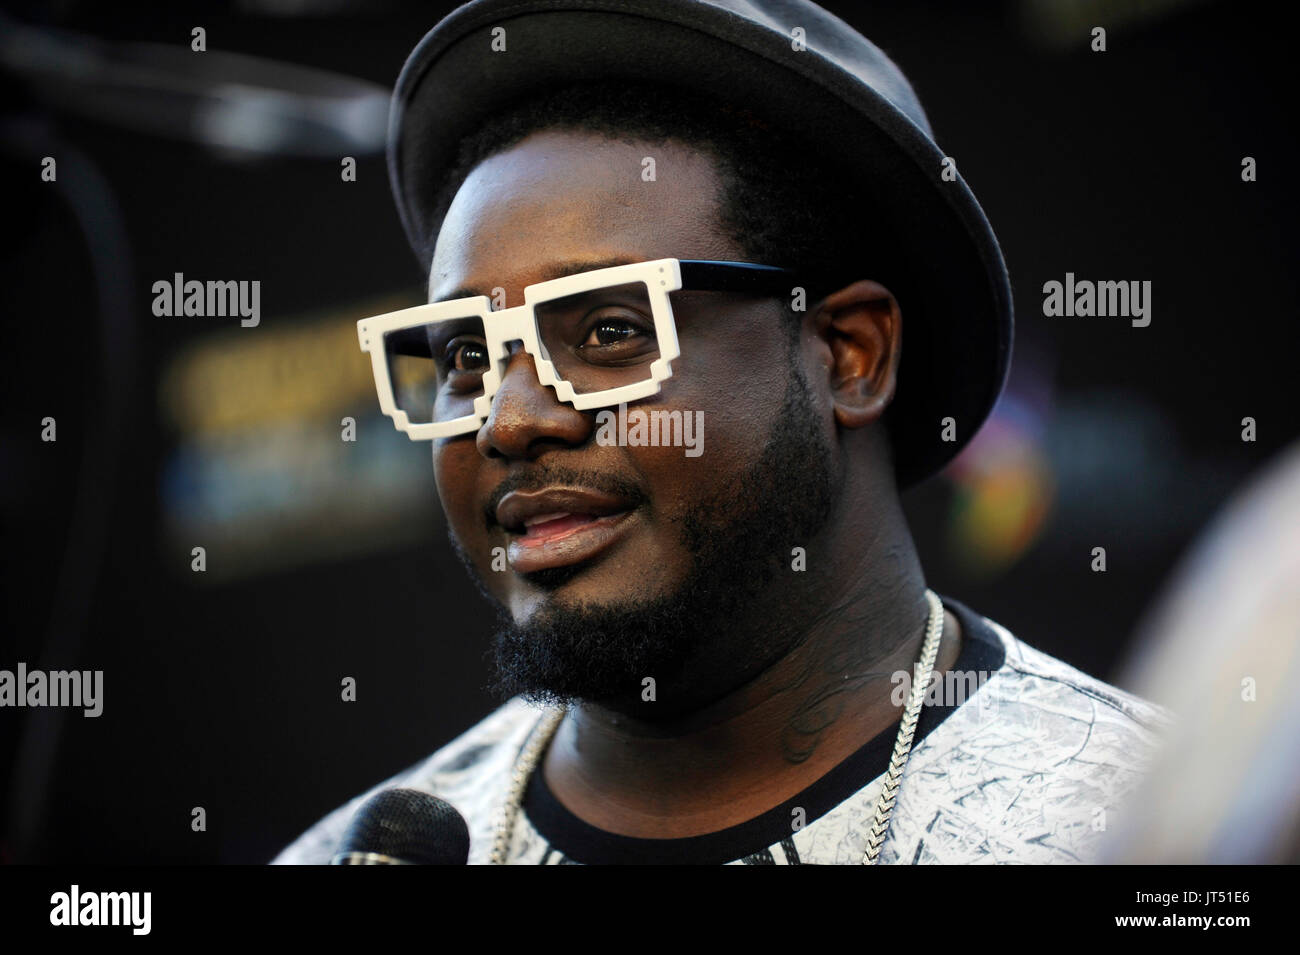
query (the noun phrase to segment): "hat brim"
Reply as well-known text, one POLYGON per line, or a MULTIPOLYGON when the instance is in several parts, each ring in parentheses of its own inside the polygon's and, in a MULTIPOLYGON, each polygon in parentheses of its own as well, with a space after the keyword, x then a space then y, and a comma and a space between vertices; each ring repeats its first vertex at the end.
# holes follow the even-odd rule
MULTIPOLYGON (((895 396, 887 416, 899 487, 911 486, 942 468, 969 442, 994 407, 1009 369, 1012 341, 1012 296, 1000 248, 984 213, 961 177, 943 180, 943 153, 926 133, 882 95, 812 50, 791 56, 788 38, 724 9, 682 0, 620 1, 615 10, 551 0, 507 4, 482 0, 458 9, 428 33, 408 59, 395 89, 389 131, 389 175, 403 225, 424 268, 441 222, 433 221, 435 201, 463 138, 495 114, 548 89, 580 82, 658 82, 741 103, 816 154, 832 150, 840 160, 861 164, 878 218, 871 228, 884 229, 909 269, 891 283, 903 313, 903 345, 895 396), (491 29, 504 26, 508 51, 493 53, 491 29), (953 418, 954 437, 943 423, 953 418)), ((871 262, 864 259, 861 278, 873 278, 871 262)))

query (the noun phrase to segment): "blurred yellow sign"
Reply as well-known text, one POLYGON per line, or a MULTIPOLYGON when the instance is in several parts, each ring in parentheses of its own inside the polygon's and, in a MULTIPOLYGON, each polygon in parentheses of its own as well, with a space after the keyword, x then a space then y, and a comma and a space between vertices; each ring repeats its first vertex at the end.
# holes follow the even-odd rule
POLYGON ((298 319, 281 328, 265 322, 258 330, 233 330, 213 335, 185 349, 169 366, 160 383, 160 404, 166 416, 182 432, 194 435, 235 430, 290 419, 317 418, 343 407, 355 408, 359 399, 367 396, 377 407, 369 358, 357 346, 356 321, 360 318, 420 303, 402 295, 315 319, 298 319))

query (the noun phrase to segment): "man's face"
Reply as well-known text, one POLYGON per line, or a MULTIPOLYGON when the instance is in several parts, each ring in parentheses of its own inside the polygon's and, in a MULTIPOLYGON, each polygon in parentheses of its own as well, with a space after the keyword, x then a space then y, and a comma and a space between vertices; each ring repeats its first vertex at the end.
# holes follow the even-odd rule
MULTIPOLYGON (((531 357, 514 345, 489 417, 477 433, 434 441, 435 477, 454 545, 506 618, 497 648, 503 690, 572 699, 636 698, 645 676, 701 697, 728 690, 717 683, 744 679, 787 648, 794 632, 785 626, 738 634, 766 611, 773 577, 789 567, 791 551, 825 522, 831 499, 831 412, 803 383, 801 351, 791 345, 782 301, 726 293, 682 291, 671 295, 682 353, 660 392, 628 408, 703 414, 703 454, 687 458, 682 447, 609 446, 596 443, 597 411, 577 411, 538 383, 531 357)), ((561 263, 600 265, 665 258, 744 260, 745 256, 716 226, 718 181, 712 158, 685 145, 615 142, 590 133, 548 129, 479 164, 457 193, 442 227, 430 272, 430 300, 504 289, 506 306, 522 304, 524 286, 551 278, 561 263), (656 158, 656 181, 642 180, 644 156, 656 158)))

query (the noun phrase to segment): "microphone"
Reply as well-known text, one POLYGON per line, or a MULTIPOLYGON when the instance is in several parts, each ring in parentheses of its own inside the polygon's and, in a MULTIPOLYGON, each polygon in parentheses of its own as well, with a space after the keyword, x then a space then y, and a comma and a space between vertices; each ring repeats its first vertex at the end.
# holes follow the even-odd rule
POLYGON ((381 791, 366 802, 354 816, 331 863, 335 865, 466 865, 468 860, 469 838, 467 824, 458 811, 442 799, 414 789, 394 788, 381 791))

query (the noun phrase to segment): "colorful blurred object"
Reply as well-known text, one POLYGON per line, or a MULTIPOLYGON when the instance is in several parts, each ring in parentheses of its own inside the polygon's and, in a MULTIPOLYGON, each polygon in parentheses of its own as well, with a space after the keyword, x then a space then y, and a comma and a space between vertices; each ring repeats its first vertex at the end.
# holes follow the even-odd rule
POLYGON ((948 548, 958 568, 973 579, 996 577, 1004 572, 1029 550, 1044 530, 1056 494, 1053 471, 1044 448, 1044 436, 1052 402, 1045 362, 1033 349, 1020 350, 1008 386, 987 422, 969 445, 944 473, 954 487, 949 519, 948 548))
POLYGON ((954 465, 955 493, 953 497, 950 530, 950 547, 961 568, 974 576, 1000 574, 1023 555, 1040 536, 1054 500, 1052 476, 1040 449, 1002 421, 993 421, 986 425, 978 452, 963 454, 964 462, 954 465))

